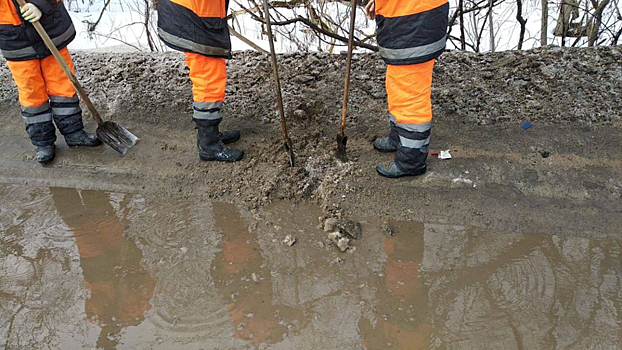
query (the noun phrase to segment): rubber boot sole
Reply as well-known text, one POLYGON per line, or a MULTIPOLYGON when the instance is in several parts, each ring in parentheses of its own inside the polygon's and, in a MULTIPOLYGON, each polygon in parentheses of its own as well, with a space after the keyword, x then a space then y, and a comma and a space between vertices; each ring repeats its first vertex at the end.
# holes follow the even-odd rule
POLYGON ((384 177, 389 178, 399 178, 409 176, 419 176, 425 174, 427 170, 427 167, 420 170, 418 170, 414 172, 405 172, 398 174, 394 174, 384 173, 380 171, 378 167, 376 167, 376 170, 378 174, 384 177))
POLYGON ((103 144, 103 142, 102 141, 98 139, 99 141, 98 143, 94 144, 75 144, 66 142, 66 144, 70 147, 97 147, 103 144))
POLYGON ((208 156, 201 154, 199 154, 199 156, 200 160, 205 161, 217 161, 230 163, 238 161, 242 159, 244 155, 244 153, 242 153, 241 156, 237 157, 238 158, 222 159, 217 158, 219 157, 213 156, 208 156))

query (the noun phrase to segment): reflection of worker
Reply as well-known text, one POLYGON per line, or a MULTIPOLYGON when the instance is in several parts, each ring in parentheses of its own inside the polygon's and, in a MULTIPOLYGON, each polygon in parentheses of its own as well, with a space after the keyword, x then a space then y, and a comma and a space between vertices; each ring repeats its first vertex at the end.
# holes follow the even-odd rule
POLYGON ((207 161, 236 161, 241 159, 244 153, 240 150, 227 148, 224 144, 237 141, 240 136, 239 131, 233 130, 220 133, 218 126, 222 119, 221 110, 225 96, 226 76, 226 64, 225 59, 231 57, 231 45, 226 18, 229 0, 192 1, 188 0, 160 0, 158 4, 159 19, 158 24, 159 35, 163 42, 174 49, 185 52, 186 56, 186 62, 190 70, 190 78, 193 84, 193 93, 194 99, 193 108, 194 112, 193 119, 197 128, 197 143, 200 159, 207 161))
POLYGON ((415 239, 411 236, 404 234, 385 239, 384 248, 387 255, 384 283, 378 285, 376 298, 378 303, 375 326, 371 325, 368 320, 362 319, 359 324, 364 340, 363 345, 368 349, 382 349, 387 348, 387 344, 394 344, 397 349, 425 349, 430 331, 427 316, 427 291, 419 274, 419 268, 423 254, 421 241, 415 239))
POLYGON ((118 340, 114 338, 123 328, 140 324, 144 319, 143 313, 151 308, 150 302, 156 283, 141 265, 142 253, 135 243, 123 237, 124 225, 118 218, 108 200, 108 196, 101 192, 83 191, 79 193, 75 190, 61 189, 51 189, 58 212, 75 236, 86 286, 90 291, 90 298, 85 301, 85 308, 88 318, 102 327, 97 346, 104 348, 114 348, 118 340))
POLYGON ((81 111, 76 91, 56 60, 47 48, 31 23, 39 21, 47 32, 65 60, 73 71, 71 58, 66 47, 75 37, 75 31, 70 17, 61 0, 32 0, 18 11, 14 0, 0 0, 0 48, 17 86, 23 119, 32 144, 36 147, 36 159, 43 164, 54 160, 54 146, 56 135, 53 120, 69 146, 96 146, 101 144, 97 137, 84 131, 81 111))
MULTIPOLYGON (((241 339, 258 343, 281 340, 286 328, 280 324, 276 317, 277 309, 273 304, 272 297, 272 286, 267 277, 265 281, 253 281, 251 276, 254 272, 256 277, 269 275, 269 270, 262 268, 263 263, 260 249, 255 236, 249 232, 248 228, 233 205, 221 204, 214 206, 214 215, 217 227, 227 227, 223 231, 222 252, 218 253, 215 260, 215 268, 211 273, 223 297, 229 300, 234 297, 231 303, 227 305, 228 312, 232 320, 235 337, 241 339), (246 285, 240 285, 239 281, 249 279, 246 285)), ((302 313, 289 307, 279 305, 278 310, 287 315, 302 319, 302 313)))
POLYGON ((376 168, 379 174, 386 177, 416 176, 426 173, 426 162, 429 146, 432 115, 431 95, 432 73, 435 59, 444 51, 449 7, 447 0, 371 0, 365 8, 369 18, 376 18, 377 26, 377 38, 380 49, 380 55, 387 64, 386 82, 391 128, 389 137, 377 139, 374 143, 374 147, 381 152, 396 152, 394 159, 388 167, 380 163, 376 168))
MULTIPOLYGON (((223 293, 227 297, 237 292, 241 293, 227 306, 229 315, 232 319, 235 336, 240 339, 253 341, 259 343, 269 339, 273 339, 285 330, 279 324, 275 317, 275 311, 272 306, 272 286, 268 283, 256 283, 250 281, 249 292, 231 289, 223 293)), ((253 269, 262 265, 261 256, 257 243, 247 243, 252 237, 247 232, 243 234, 227 235, 223 237, 222 250, 222 260, 216 261, 216 271, 223 271, 222 281, 236 281, 245 276, 247 277, 253 269)))

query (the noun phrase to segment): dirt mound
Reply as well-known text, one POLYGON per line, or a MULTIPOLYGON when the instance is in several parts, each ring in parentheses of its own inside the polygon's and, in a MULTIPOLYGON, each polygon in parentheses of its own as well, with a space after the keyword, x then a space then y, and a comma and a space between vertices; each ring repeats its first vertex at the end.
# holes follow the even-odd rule
MULTIPOLYGON (((608 123, 620 121, 622 83, 622 47, 600 47, 595 49, 573 49, 551 48, 483 54, 449 52, 441 56, 435 67, 433 98, 436 116, 443 119, 454 118, 466 123, 490 124, 526 119, 562 123, 574 121, 585 123, 608 123)), ((175 53, 132 53, 114 54, 77 52, 73 54, 80 80, 104 114, 125 118, 129 113, 155 123, 187 123, 189 118, 191 93, 188 72, 182 55, 175 53)), ((280 56, 280 65, 287 113, 294 121, 315 126, 317 122, 328 123, 339 115, 345 65, 344 57, 338 55, 318 54, 292 54, 280 56)), ((274 90, 267 57, 251 52, 239 52, 229 63, 226 109, 230 118, 267 123, 275 122, 274 90)), ((374 54, 354 55, 352 93, 351 121, 386 115, 384 81, 385 64, 374 54)), ((17 96, 8 71, 4 63, 0 69, 0 101, 15 101, 17 96)))

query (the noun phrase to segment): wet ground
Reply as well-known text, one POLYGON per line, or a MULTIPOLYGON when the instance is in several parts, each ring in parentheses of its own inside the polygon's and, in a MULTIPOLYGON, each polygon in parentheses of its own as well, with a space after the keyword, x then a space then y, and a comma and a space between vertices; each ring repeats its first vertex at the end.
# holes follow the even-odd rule
MULTIPOLYGON (((198 161, 191 115, 191 88, 182 54, 118 54, 82 52, 74 55, 79 78, 105 119, 117 121, 142 139, 124 158, 105 146, 92 149, 69 148, 58 134, 56 161, 40 167, 22 126, 15 87, 5 64, 0 64, 0 299, 0 349, 150 348, 167 349, 362 349, 617 349, 622 348, 622 271, 620 254, 622 237, 622 47, 600 47, 596 49, 551 48, 490 54, 446 53, 436 63, 432 94, 434 113, 431 150, 451 149, 453 160, 428 159, 428 172, 422 177, 387 180, 376 175, 374 166, 394 156, 373 151, 371 142, 388 131, 384 65, 377 55, 355 55, 347 126, 349 162, 340 163, 333 156, 340 112, 345 58, 336 55, 300 54, 279 56, 285 106, 297 162, 292 169, 283 148, 268 57, 240 52, 229 62, 224 127, 240 129, 243 137, 233 146, 245 149, 245 159, 232 165, 198 161), (343 254, 317 225, 326 217, 361 221, 363 235, 343 254), (528 130, 520 128, 526 120, 533 123, 528 130)), ((85 119, 88 131, 96 129, 87 112, 85 119)))
MULTIPOLYGON (((622 93, 622 46, 583 49, 551 48, 483 54, 447 52, 436 62, 432 92, 434 115, 430 148, 434 151, 450 149, 454 158, 449 161, 430 159, 425 176, 390 181, 375 174, 375 164, 388 162, 394 155, 375 152, 372 145, 374 138, 388 134, 388 115, 384 79, 386 66, 376 54, 358 54, 354 56, 347 132, 349 162, 339 163, 333 156, 341 111, 345 58, 339 55, 317 54, 279 55, 279 61, 288 126, 296 155, 296 166, 291 168, 284 150, 268 56, 239 51, 228 63, 227 93, 222 127, 240 129, 243 137, 233 145, 246 151, 242 161, 224 165, 198 161, 191 107, 192 91, 182 53, 132 53, 120 54, 81 52, 73 54, 80 80, 105 120, 117 121, 142 139, 124 158, 106 146, 92 149, 68 148, 59 133, 57 159, 43 168, 34 159, 34 148, 26 137, 17 101, 17 91, 5 63, 0 64, 0 182, 30 186, 73 188, 234 203, 245 210, 257 209, 276 201, 286 200, 318 204, 326 217, 380 217, 384 220, 412 220, 480 227, 498 231, 531 232, 590 238, 620 238, 622 233, 622 93), (528 120, 533 126, 525 131, 520 127, 528 120)), ((85 112, 86 129, 94 132, 95 124, 85 112)))
POLYGON ((355 248, 343 253, 327 239, 318 219, 325 216, 319 206, 281 201, 253 211, 225 202, 58 188, 29 188, 19 185, 0 185, 0 349, 77 348, 162 349, 619 349, 622 345, 622 238, 594 239, 535 233, 514 233, 449 224, 408 221, 387 221, 373 216, 354 218, 362 224, 363 236, 351 242, 355 248), (296 241, 292 246, 282 241, 289 235, 296 241))

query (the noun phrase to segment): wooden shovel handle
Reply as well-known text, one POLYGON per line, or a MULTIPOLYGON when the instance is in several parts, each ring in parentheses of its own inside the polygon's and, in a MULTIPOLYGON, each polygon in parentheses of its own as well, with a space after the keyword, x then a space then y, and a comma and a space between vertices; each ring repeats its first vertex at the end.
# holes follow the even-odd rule
POLYGON ((289 139, 285 117, 284 107, 282 95, 279 75, 277 62, 277 58, 274 46, 273 36, 272 29, 271 20, 269 12, 270 7, 269 6, 268 0, 264 0, 263 4, 265 17, 266 29, 267 34, 269 43, 271 63, 273 71, 273 76, 275 81, 275 85, 276 91, 278 108, 281 120, 281 124, 283 133, 283 137, 287 145, 288 139, 290 143, 292 142, 289 139))
POLYGON ((356 0, 351 0, 351 7, 350 28, 348 44, 348 48, 346 68, 346 73, 344 85, 344 93, 343 98, 342 113, 340 125, 340 135, 343 137, 345 133, 345 129, 347 113, 348 109, 348 102, 350 79, 351 74, 352 58, 354 43, 355 18, 357 9, 356 4, 356 0))
MULTIPOLYGON (((98 125, 102 125, 103 121, 96 109, 73 73, 70 68, 41 24, 37 21, 31 23, 41 37, 46 46, 58 62, 65 73, 76 90, 82 101, 87 107, 98 125)), ((16 0, 21 7, 26 5, 26 0, 16 0)))

